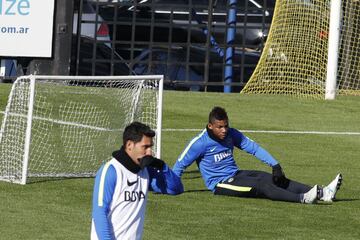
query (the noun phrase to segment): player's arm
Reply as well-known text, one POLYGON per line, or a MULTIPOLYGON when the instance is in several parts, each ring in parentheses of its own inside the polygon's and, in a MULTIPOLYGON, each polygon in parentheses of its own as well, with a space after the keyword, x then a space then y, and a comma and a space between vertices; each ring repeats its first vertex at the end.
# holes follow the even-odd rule
POLYGON ((92 208, 92 218, 95 229, 96 234, 98 239, 113 239, 112 226, 108 219, 109 208, 112 200, 113 195, 116 185, 117 178, 116 171, 113 166, 107 163, 101 167, 96 175, 94 187, 92 208))
POLYGON ((151 190, 157 193, 167 194, 171 195, 175 195, 183 193, 184 190, 183 185, 179 176, 178 176, 171 170, 167 164, 164 164, 161 170, 149 167, 148 170, 150 177, 150 190, 151 190))
POLYGON ((257 143, 249 138, 239 131, 235 129, 232 129, 231 133, 235 142, 235 146, 236 146, 241 149, 248 153, 253 155, 258 159, 270 166, 272 167, 278 164, 278 161, 267 151, 263 148, 257 143))
POLYGON ((186 168, 190 166, 195 160, 200 158, 203 154, 206 149, 205 148, 202 143, 199 139, 199 137, 196 137, 189 143, 185 149, 181 154, 172 168, 174 172, 177 176, 181 177, 186 168))
POLYGON ((172 195, 176 195, 181 193, 184 191, 182 183, 180 177, 175 174, 168 166, 163 160, 147 155, 140 159, 140 168, 147 168, 150 178, 150 190, 154 191, 154 192, 172 195))
POLYGON ((235 129, 233 131, 235 141, 236 141, 235 145, 241 149, 253 155, 258 159, 272 167, 273 182, 277 185, 285 188, 289 185, 289 181, 286 177, 280 165, 276 159, 274 157, 258 144, 244 135, 239 131, 235 129))

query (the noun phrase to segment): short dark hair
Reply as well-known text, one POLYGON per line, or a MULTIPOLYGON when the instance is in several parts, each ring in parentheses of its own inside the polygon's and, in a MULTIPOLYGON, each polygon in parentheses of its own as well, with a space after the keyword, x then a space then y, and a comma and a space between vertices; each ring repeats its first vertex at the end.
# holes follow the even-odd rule
POLYGON ((152 129, 148 126, 142 123, 138 122, 133 122, 127 126, 124 131, 123 136, 123 146, 125 147, 126 144, 129 140, 134 142, 135 143, 140 142, 142 139, 144 135, 151 138, 155 136, 155 131, 151 130, 152 129))
POLYGON ((209 123, 213 123, 216 120, 228 120, 228 117, 226 112, 224 108, 217 106, 215 106, 211 111, 209 114, 209 123))

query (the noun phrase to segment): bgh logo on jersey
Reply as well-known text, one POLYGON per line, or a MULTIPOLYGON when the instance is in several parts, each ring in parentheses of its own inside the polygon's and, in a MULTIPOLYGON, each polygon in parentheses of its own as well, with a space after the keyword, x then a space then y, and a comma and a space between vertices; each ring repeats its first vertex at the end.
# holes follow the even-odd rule
POLYGON ((138 192, 134 191, 125 191, 125 196, 124 201, 128 201, 132 202, 139 201, 142 199, 145 199, 145 195, 142 191, 138 192))
POLYGON ((220 154, 215 154, 214 156, 214 160, 215 162, 219 162, 225 158, 231 155, 232 153, 232 152, 230 149, 224 152, 218 153, 220 154))

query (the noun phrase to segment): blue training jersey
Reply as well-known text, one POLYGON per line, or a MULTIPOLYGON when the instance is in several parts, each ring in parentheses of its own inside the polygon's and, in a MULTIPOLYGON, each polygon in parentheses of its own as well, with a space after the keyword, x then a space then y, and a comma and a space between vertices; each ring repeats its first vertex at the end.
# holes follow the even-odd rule
POLYGON ((271 166, 278 164, 277 160, 258 144, 246 136, 238 130, 233 128, 229 128, 227 135, 222 141, 211 138, 206 128, 199 135, 192 139, 180 156, 173 167, 173 172, 180 177, 186 168, 196 161, 205 183, 205 184, 209 190, 213 191, 218 183, 225 181, 236 174, 239 169, 234 159, 233 155, 234 147, 236 147, 254 156, 263 162, 271 166))

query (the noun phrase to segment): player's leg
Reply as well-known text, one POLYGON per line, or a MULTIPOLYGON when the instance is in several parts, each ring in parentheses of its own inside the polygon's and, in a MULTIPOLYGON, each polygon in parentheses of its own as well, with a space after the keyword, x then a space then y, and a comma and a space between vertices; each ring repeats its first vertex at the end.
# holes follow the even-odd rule
POLYGON ((289 181, 286 187, 280 187, 274 184, 272 179, 272 175, 268 173, 260 171, 250 171, 252 175, 257 175, 261 177, 262 181, 262 188, 264 193, 267 198, 274 200, 290 201, 292 200, 285 200, 289 198, 293 198, 291 193, 295 194, 300 197, 300 202, 305 203, 315 203, 322 195, 322 190, 316 185, 312 187, 308 185, 295 181, 288 179, 289 181), (278 188, 286 190, 284 192, 279 190, 278 188))
POLYGON ((300 202, 300 194, 293 193, 286 190, 278 187, 272 183, 272 175, 268 173, 260 171, 255 171, 241 170, 233 177, 224 182, 217 184, 214 194, 219 195, 224 195, 242 197, 269 198, 267 199, 276 200, 294 202, 300 202))
POLYGON ((240 179, 235 176, 231 178, 224 182, 218 183, 215 189, 214 194, 217 195, 224 195, 238 197, 249 197, 254 198, 258 197, 257 194, 257 180, 255 179, 249 179, 244 181, 240 181, 238 180, 240 179))
POLYGON ((214 194, 219 195, 224 195, 242 197, 250 197, 267 198, 273 200, 285 201, 292 202, 302 202, 311 203, 316 201, 317 188, 314 190, 307 194, 301 194, 295 193, 279 187, 272 183, 272 175, 268 173, 260 171, 251 171, 243 170, 238 172, 235 176, 222 183, 219 183, 216 188, 214 194))
POLYGON ((308 192, 312 187, 308 185, 302 183, 289 179, 289 183, 287 188, 286 189, 286 190, 294 193, 299 193, 297 194, 308 192))
MULTIPOLYGON (((286 187, 282 187, 288 191, 299 194, 308 192, 312 187, 308 185, 289 179, 288 178, 289 181, 288 185, 286 187)), ((270 183, 273 183, 273 178, 272 174, 263 171, 249 170, 244 170, 243 172, 242 170, 242 175, 245 175, 249 177, 258 177, 262 178, 262 181, 270 183)))

